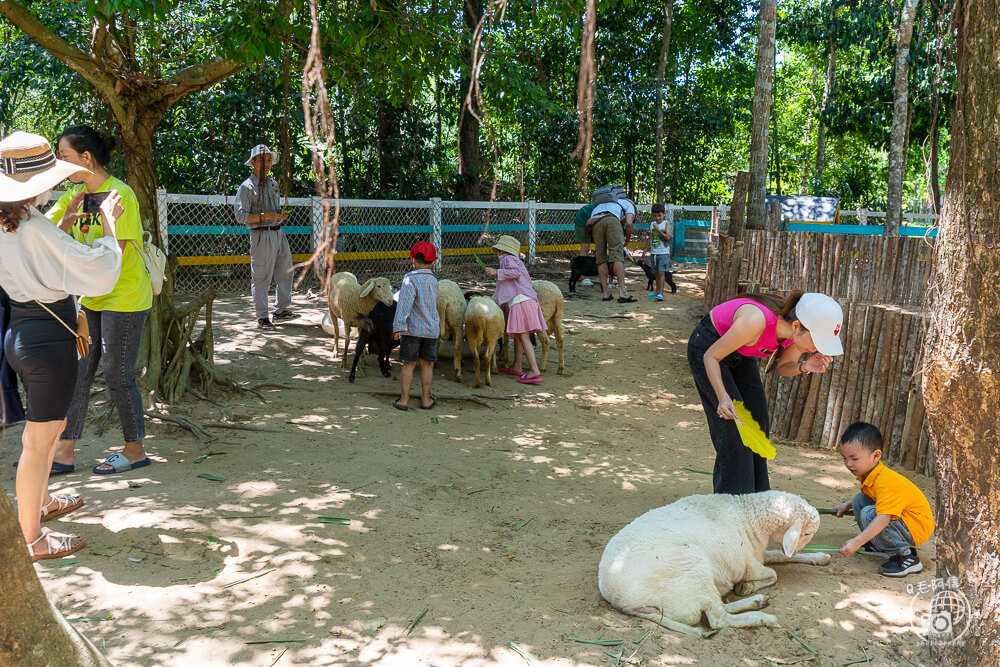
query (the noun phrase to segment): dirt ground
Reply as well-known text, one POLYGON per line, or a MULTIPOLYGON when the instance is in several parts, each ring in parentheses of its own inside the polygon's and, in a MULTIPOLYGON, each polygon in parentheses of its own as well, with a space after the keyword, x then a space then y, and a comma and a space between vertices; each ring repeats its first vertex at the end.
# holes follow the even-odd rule
MULTIPOLYGON (((433 386, 438 396, 486 396, 485 405, 443 397, 434 411, 392 409, 400 366, 393 360, 394 380, 370 371, 351 386, 320 323, 322 312, 305 294, 295 296, 303 318, 262 336, 254 326, 248 297, 221 299, 215 307, 218 363, 234 380, 259 388, 260 395, 215 396, 221 407, 193 398, 170 412, 203 423, 233 421, 264 430, 209 429, 215 440, 203 443, 176 426, 151 420, 147 447, 154 465, 125 475, 96 476, 88 468, 121 443, 116 424, 99 439, 90 423, 77 453, 77 472, 52 478, 54 490, 82 493, 86 507, 54 522, 53 528, 80 533, 88 544, 75 561, 42 561, 36 567, 51 600, 117 665, 407 665, 460 666, 541 664, 555 666, 615 664, 618 652, 640 665, 838 665, 870 656, 873 665, 933 664, 910 627, 911 613, 906 584, 934 577, 934 546, 920 548, 926 571, 899 581, 877 576, 875 558, 834 556, 830 566, 780 565, 768 612, 819 653, 815 657, 783 629, 725 629, 708 640, 685 637, 613 610, 598 594, 597 567, 606 541, 637 515, 690 494, 711 493, 710 471, 715 458, 685 358, 686 338, 700 315, 703 274, 693 268, 676 274, 680 290, 660 304, 645 297, 638 275, 630 274, 639 304, 601 303, 598 287, 583 287, 566 305, 566 373, 557 376, 554 347, 543 384, 528 387, 498 373, 491 388, 472 390, 451 380, 450 363, 439 364, 433 386), (579 643, 572 638, 625 640, 621 647, 579 643), (349 519, 350 523, 320 522, 322 516, 349 519), (532 655, 522 658, 507 642, 532 655), (223 588, 257 573, 263 576, 223 588)), ((822 508, 849 497, 858 486, 834 453, 780 444, 771 469, 772 487, 802 495, 822 508)), ((824 516, 815 543, 838 546, 855 533, 852 520, 824 516)), ((3 452, 4 487, 13 490, 15 446, 3 452)), ((911 474, 933 502, 933 481, 911 474)), ((16 444, 20 428, 8 431, 16 444)))

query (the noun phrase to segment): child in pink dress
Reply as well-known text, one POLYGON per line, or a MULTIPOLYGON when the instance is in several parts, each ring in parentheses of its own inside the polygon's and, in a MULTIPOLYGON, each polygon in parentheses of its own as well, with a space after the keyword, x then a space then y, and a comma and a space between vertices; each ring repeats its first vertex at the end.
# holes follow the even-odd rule
POLYGON ((514 357, 511 366, 504 368, 502 372, 518 376, 518 383, 535 384, 541 382, 542 378, 530 340, 530 333, 540 333, 546 335, 547 329, 539 303, 537 294, 532 286, 530 276, 520 257, 520 243, 514 237, 503 235, 493 247, 499 259, 500 269, 485 268, 487 274, 497 276, 498 280, 494 299, 501 307, 508 306, 506 333, 515 339, 514 357), (526 373, 521 372, 522 353, 527 359, 531 369, 526 373))

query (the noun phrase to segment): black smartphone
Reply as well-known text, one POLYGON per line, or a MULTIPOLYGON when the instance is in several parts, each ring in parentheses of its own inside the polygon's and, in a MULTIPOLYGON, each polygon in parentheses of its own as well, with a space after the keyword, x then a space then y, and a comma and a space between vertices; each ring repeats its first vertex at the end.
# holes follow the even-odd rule
POLYGON ((85 194, 82 207, 82 212, 88 214, 98 214, 100 211, 100 205, 110 193, 108 192, 98 192, 85 194))

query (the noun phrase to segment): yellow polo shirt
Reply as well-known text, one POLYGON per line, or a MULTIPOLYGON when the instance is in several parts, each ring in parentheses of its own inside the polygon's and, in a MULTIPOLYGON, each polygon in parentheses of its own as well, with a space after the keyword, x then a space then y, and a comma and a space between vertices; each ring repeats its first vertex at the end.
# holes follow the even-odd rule
MULTIPOLYGON (((117 237, 119 241, 129 241, 124 248, 120 277, 113 290, 104 296, 80 298, 80 304, 94 311, 137 312, 149 309, 152 303, 152 291, 148 274, 141 255, 131 241, 142 243, 142 227, 137 199, 132 189, 122 181, 111 176, 95 192, 118 190, 124 213, 116 222, 117 237)), ((92 245, 95 240, 104 236, 103 225, 99 214, 78 220, 68 232, 79 242, 92 245)), ((70 187, 44 215, 57 225, 62 219, 70 202, 77 193, 85 189, 85 185, 81 183, 70 187)))
POLYGON ((916 485, 902 475, 890 469, 880 462, 864 477, 857 477, 863 493, 874 499, 877 515, 888 515, 892 518, 900 518, 907 527, 917 546, 929 539, 935 527, 931 508, 927 499, 916 485))

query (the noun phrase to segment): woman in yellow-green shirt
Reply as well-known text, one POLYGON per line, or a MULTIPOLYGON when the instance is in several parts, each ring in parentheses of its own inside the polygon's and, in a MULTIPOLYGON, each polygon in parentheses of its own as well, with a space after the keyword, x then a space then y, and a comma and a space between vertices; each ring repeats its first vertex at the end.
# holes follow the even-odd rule
POLYGON ((130 186, 105 171, 115 144, 114 139, 87 126, 68 127, 58 139, 57 148, 59 158, 87 169, 68 177, 74 184, 45 215, 79 241, 89 245, 105 235, 100 216, 82 213, 81 208, 85 194, 118 190, 125 213, 117 221, 117 240, 123 252, 121 275, 113 290, 104 296, 81 298, 80 303, 87 316, 91 335, 95 342, 87 358, 80 360, 73 400, 67 416, 67 424, 55 453, 52 472, 69 472, 73 470, 75 444, 82 434, 88 406, 90 390, 98 364, 103 360, 104 379, 119 415, 125 443, 124 448, 93 469, 96 474, 115 474, 151 464, 142 444, 145 436, 143 403, 136 379, 136 366, 143 330, 152 302, 150 280, 137 245, 142 243, 142 227, 137 200, 130 186))

